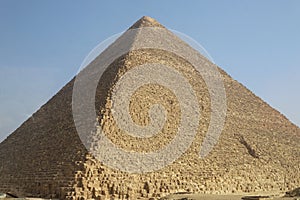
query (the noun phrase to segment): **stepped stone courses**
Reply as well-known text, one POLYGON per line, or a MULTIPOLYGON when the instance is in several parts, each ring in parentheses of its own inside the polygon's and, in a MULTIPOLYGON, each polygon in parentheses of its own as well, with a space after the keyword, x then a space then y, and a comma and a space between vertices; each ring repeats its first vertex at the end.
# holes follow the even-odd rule
MULTIPOLYGON (((154 49, 132 50, 113 62, 102 76, 97 89, 95 106, 98 110, 98 118, 100 126, 104 130, 111 141, 118 146, 129 151, 147 152, 159 149, 174 138, 179 121, 180 109, 175 95, 169 90, 161 86, 152 84, 146 85, 136 91, 131 100, 130 113, 135 123, 146 126, 149 122, 148 112, 150 105, 157 103, 162 104, 168 112, 164 129, 153 137, 148 139, 134 138, 118 128, 111 113, 111 94, 115 84, 122 75, 135 66, 147 63, 160 63, 173 67, 186 77, 194 89, 202 111, 197 135, 190 148, 177 161, 158 171, 144 174, 131 174, 119 171, 106 166, 94 158, 88 152, 81 142, 77 134, 72 115, 72 99, 73 79, 4 141, 0 145, 0 191, 13 193, 22 196, 29 196, 66 199, 121 199, 156 198, 172 193, 185 191, 190 192, 220 194, 228 193, 279 190, 290 190, 300 185, 300 129, 282 115, 220 69, 227 95, 227 104, 228 110, 224 129, 217 144, 207 157, 200 159, 198 153, 208 128, 210 115, 210 99, 206 85, 201 77, 186 60, 166 51, 154 49)), ((130 28, 149 27, 165 28, 152 18, 143 17, 130 28)), ((96 66, 96 62, 92 62, 87 68, 96 66)), ((173 43, 183 42, 176 38, 173 43)))

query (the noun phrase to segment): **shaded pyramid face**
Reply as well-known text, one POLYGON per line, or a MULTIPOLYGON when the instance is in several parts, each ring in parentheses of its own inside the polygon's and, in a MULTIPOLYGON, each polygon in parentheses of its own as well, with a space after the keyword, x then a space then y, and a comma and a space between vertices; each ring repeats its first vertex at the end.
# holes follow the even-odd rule
POLYGON ((62 199, 111 199, 130 199, 158 197, 171 193, 182 191, 202 193, 226 193, 271 190, 286 190, 300 185, 300 162, 299 128, 292 124, 287 119, 186 44, 153 19, 144 16, 111 45, 4 141, 0 145, 0 191, 13 193, 22 196, 56 197, 62 199), (165 154, 158 154, 152 158, 152 152, 160 152, 171 144, 176 144, 165 154), (111 152, 107 143, 103 143, 104 138, 114 144, 115 150, 111 152), (127 113, 135 126, 128 127, 127 113), (226 108, 226 117, 222 123, 224 113, 222 109, 226 108), (222 91, 226 92, 225 107, 222 91), (220 127, 222 132, 218 139, 217 133, 220 127), (222 80, 222 87, 218 87, 218 80, 222 80), (119 154, 121 149, 129 154, 119 154), (200 158, 201 150, 206 156, 200 158))

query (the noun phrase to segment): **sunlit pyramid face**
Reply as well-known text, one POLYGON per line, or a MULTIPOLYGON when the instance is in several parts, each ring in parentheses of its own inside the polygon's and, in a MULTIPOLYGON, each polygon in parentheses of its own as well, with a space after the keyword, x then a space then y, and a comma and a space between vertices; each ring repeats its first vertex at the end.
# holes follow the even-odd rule
POLYGON ((157 199, 173 193, 222 194, 234 194, 244 192, 271 191, 282 191, 300 185, 300 175, 299 129, 279 113, 242 85, 233 79, 210 60, 186 42, 151 17, 142 17, 108 46, 105 50, 101 51, 81 68, 76 76, 4 141, 0 145, 0 191, 7 192, 21 197, 30 196, 64 199, 157 199))

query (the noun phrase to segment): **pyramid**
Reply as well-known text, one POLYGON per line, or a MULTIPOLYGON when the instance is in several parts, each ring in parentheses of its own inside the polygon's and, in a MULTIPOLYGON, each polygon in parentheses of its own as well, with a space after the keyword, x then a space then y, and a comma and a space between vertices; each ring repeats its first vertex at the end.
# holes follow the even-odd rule
MULTIPOLYGON (((155 199, 171 193, 182 192, 217 194, 224 194, 278 190, 284 191, 292 189, 300 185, 300 129, 279 112, 274 109, 203 56, 151 17, 142 17, 75 77, 44 105, 0 144, 0 192, 7 192, 22 197, 28 196, 65 199, 155 199), (148 63, 166 65, 182 74, 194 91, 201 115, 196 119, 197 125, 193 139, 175 160, 163 166, 154 167, 160 162, 159 156, 139 171, 130 171, 127 164, 124 169, 117 166, 117 157, 105 158, 112 153, 100 151, 102 147, 98 142, 102 140, 99 136, 103 131, 106 137, 119 148, 129 152, 135 152, 147 156, 149 152, 158 151, 175 139, 181 123, 180 117, 184 115, 179 99, 170 89, 158 84, 148 83, 137 89, 131 96, 128 110, 133 122, 144 128, 151 123, 150 113, 151 105, 160 104, 165 108, 166 119, 161 130, 147 137, 136 137, 118 126, 114 112, 114 106, 118 100, 113 95, 120 81, 124 81, 123 77, 142 66, 147 66, 148 63), (214 141, 206 142, 212 121, 212 116, 220 116, 221 113, 212 112, 214 97, 210 92, 208 80, 215 80, 214 74, 197 71, 192 63, 173 52, 158 48, 152 48, 150 44, 165 44, 197 58, 198 63, 205 63, 208 69, 218 69, 226 94, 226 116, 221 133, 214 141), (81 117, 88 122, 82 123, 74 112, 74 101, 82 102, 74 97, 75 84, 84 85, 83 90, 78 91, 82 98, 93 103, 91 110, 87 108, 78 108, 85 111, 81 117), (207 144, 211 144, 209 150, 201 158, 201 148, 207 144), (109 66, 102 72, 102 76, 98 77, 101 66, 106 64, 109 66), (79 134, 92 124, 95 129, 79 134), (95 90, 90 99, 88 98, 90 86, 95 90), (121 55, 114 59, 116 48, 121 51, 121 55), (144 48, 137 48, 141 42, 150 46, 144 48), (103 57, 110 59, 113 62, 103 62, 103 57), (94 152, 98 152, 105 160, 101 160, 94 152), (161 30, 165 32, 164 37, 160 37, 161 30), (95 88, 88 84, 97 82, 95 88), (79 77, 86 77, 81 81, 77 81, 79 77), (145 29, 154 31, 144 33, 145 29)), ((135 85, 134 78, 132 82, 124 82, 130 86, 135 85)), ((130 163, 134 166, 140 163, 130 163)), ((189 121, 196 121, 193 117, 189 121)))

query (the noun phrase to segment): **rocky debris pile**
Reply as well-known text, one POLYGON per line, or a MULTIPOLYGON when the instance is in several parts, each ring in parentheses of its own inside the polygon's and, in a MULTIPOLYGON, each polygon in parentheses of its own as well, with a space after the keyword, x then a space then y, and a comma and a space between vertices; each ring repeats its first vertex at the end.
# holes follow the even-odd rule
POLYGON ((17 196, 8 192, 6 193, 1 193, 0 191, 0 199, 11 198, 17 198, 17 196))
POLYGON ((290 191, 286 192, 285 197, 300 197, 300 187, 297 188, 290 191))

